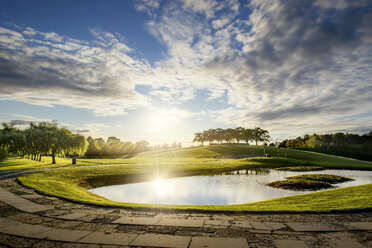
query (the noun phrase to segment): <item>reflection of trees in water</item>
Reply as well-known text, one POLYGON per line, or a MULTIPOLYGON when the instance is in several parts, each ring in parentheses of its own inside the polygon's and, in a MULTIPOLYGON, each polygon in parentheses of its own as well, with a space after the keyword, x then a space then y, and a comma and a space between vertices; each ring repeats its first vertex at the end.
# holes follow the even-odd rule
POLYGON ((225 175, 262 175, 269 174, 270 170, 271 169, 263 168, 253 168, 251 169, 245 169, 233 171, 224 172, 214 173, 207 174, 208 176, 225 175))

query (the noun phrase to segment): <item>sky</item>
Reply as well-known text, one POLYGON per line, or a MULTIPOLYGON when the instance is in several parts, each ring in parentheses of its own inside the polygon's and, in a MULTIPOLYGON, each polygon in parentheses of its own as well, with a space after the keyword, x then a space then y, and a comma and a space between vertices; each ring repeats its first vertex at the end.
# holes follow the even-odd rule
POLYGON ((31 121, 56 121, 69 129, 94 138, 114 136, 133 142, 145 139, 152 144, 180 142, 186 146, 192 144, 194 133, 212 128, 261 127, 269 131, 273 141, 300 136, 306 133, 328 133, 337 132, 366 133, 372 130, 372 3, 368 0, 349 1, 345 0, 253 0, 249 1, 227 0, 189 0, 87 1, 36 1, 0 0, 0 122, 12 122, 23 128, 31 121))

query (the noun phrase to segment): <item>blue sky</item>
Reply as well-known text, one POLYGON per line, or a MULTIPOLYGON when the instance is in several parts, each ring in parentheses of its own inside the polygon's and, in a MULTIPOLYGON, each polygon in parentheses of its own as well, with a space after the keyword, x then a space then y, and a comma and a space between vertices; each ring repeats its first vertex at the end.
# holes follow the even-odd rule
POLYGON ((372 69, 372 29, 372 5, 367 1, 294 1, 181 0, 171 1, 140 0, 134 1, 4 1, 0 1, 0 120, 22 124, 32 121, 45 121, 56 120, 71 129, 95 137, 117 136, 126 141, 148 140, 153 144, 177 141, 189 146, 195 132, 218 127, 261 127, 269 130, 273 141, 305 134, 343 131, 364 133, 372 130, 372 69))

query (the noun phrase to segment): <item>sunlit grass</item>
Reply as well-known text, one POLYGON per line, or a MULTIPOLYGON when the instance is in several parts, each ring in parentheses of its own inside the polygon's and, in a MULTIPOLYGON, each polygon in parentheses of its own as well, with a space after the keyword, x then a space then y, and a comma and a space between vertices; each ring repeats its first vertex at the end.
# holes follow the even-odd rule
MULTIPOLYGON (((42 161, 34 161, 29 159, 18 157, 10 157, 5 159, 4 161, 0 162, 0 171, 24 170, 28 169, 47 168, 64 167, 68 166, 72 166, 72 163, 71 158, 57 158, 56 160, 56 164, 52 164, 52 158, 48 156, 44 156, 43 158, 42 156, 42 161)), ((78 161, 77 165, 86 165, 91 164, 88 162, 78 161)))
MULTIPOLYGON (((286 149, 280 149, 280 158, 276 158, 278 151, 276 147, 266 147, 265 152, 271 154, 271 158, 261 157, 248 157, 252 154, 263 156, 263 146, 233 145, 218 145, 199 147, 194 147, 165 151, 152 151, 116 159, 78 159, 78 167, 32 174, 19 177, 19 181, 26 186, 33 188, 42 193, 59 197, 78 202, 108 206, 183 209, 230 211, 310 211, 319 212, 368 209, 372 208, 372 184, 325 191, 302 195, 274 199, 256 203, 222 206, 208 205, 192 206, 140 204, 130 203, 120 203, 111 201, 87 191, 88 189, 115 183, 118 184, 153 180, 160 177, 162 178, 220 172, 231 170, 255 168, 270 168, 304 166, 319 166, 331 169, 353 169, 372 170, 372 162, 344 158, 311 152, 286 149), (80 165, 95 165, 93 164, 112 165, 110 166, 101 166, 85 167, 80 165), (234 159, 236 155, 247 155, 248 158, 234 159)), ((43 162, 36 162, 31 160, 18 158, 11 158, 0 164, 0 170, 9 170, 33 168, 66 167, 71 166, 71 159, 57 158, 57 164, 52 166, 50 157, 43 157, 43 162)))
POLYGON ((255 203, 231 205, 166 205, 148 204, 122 203, 111 201, 87 191, 88 189, 105 185, 112 183, 124 183, 140 181, 147 181, 156 179, 161 171, 161 175, 168 176, 179 176, 194 175, 202 173, 206 173, 247 168, 247 165, 220 164, 218 165, 158 165, 157 169, 151 165, 119 165, 106 167, 83 167, 37 173, 19 177, 19 181, 26 186, 33 188, 42 193, 65 198, 76 202, 110 206, 149 208, 182 209, 186 209, 210 211, 257 211, 284 212, 288 211, 297 212, 319 212, 340 211, 372 209, 372 184, 324 191, 309 194, 285 197, 255 203))

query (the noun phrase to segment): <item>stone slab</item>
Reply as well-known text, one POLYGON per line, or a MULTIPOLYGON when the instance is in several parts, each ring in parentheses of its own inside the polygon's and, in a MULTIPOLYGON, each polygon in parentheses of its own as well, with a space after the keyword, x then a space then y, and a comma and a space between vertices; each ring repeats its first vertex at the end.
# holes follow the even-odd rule
POLYGON ((68 220, 74 220, 78 219, 87 215, 87 214, 80 212, 74 212, 69 214, 58 216, 57 218, 68 220))
POLYGON ((43 233, 52 229, 53 228, 38 225, 34 225, 19 223, 20 224, 13 225, 9 227, 2 228, 0 231, 2 233, 19 236, 26 237, 30 237, 37 234, 43 233))
POLYGON ((341 231, 345 229, 328 223, 318 222, 289 222, 287 223, 286 223, 290 228, 297 232, 314 232, 341 231))
POLYGON ((190 227, 203 227, 204 221, 205 220, 198 220, 180 219, 171 219, 163 218, 165 219, 161 219, 156 225, 165 226, 173 226, 190 227))
POLYGON ((344 225, 347 229, 356 230, 372 230, 372 222, 346 222, 342 224, 344 224, 344 225))
POLYGON ((187 248, 190 242, 191 238, 192 237, 184 236, 175 236, 163 234, 142 234, 144 235, 139 235, 131 244, 130 242, 130 246, 143 246, 148 247, 146 246, 157 247, 178 248, 187 248))
POLYGON ((46 205, 40 205, 20 197, 0 187, 0 200, 10 205, 19 210, 31 213, 43 211, 48 210, 54 208, 54 206, 46 205))
POLYGON ((60 229, 51 229, 51 230, 41 233, 30 236, 32 237, 30 238, 46 239, 50 240, 59 241, 74 242, 92 233, 93 232, 87 231, 74 230, 60 229))
POLYGON ((205 220, 203 227, 206 228, 226 228, 230 226, 231 225, 228 221, 218 220, 205 220))
POLYGON ((248 221, 235 221, 232 223, 232 227, 239 228, 247 228, 251 229, 253 228, 250 222, 248 221))
POLYGON ((267 230, 272 231, 281 229, 286 227, 283 223, 269 222, 250 222, 251 226, 252 224, 253 229, 263 230, 267 230))
POLYGON ((277 248, 288 248, 292 247, 295 248, 309 248, 304 241, 296 240, 274 240, 274 244, 275 244, 277 248))
POLYGON ((113 221, 112 223, 118 224, 122 224, 139 225, 154 225, 158 223, 161 219, 161 218, 140 217, 128 217, 124 216, 120 218, 113 221))
POLYGON ((228 248, 226 247, 233 248, 247 248, 249 247, 246 239, 242 238, 225 238, 205 237, 192 237, 190 248, 209 248, 207 247, 214 248, 228 248))
POLYGON ((9 220, 5 218, 1 218, 0 216, 0 230, 4 228, 8 228, 12 226, 20 224, 20 223, 9 220))
POLYGON ((351 241, 347 240, 348 241, 342 240, 337 240, 335 241, 331 241, 330 247, 335 248, 366 248, 366 246, 365 246, 360 243, 355 241, 351 241))
POLYGON ((77 241, 77 242, 82 243, 101 244, 122 245, 129 245, 137 236, 138 238, 138 234, 115 233, 113 233, 107 234, 98 232, 94 232, 90 234, 77 241))

